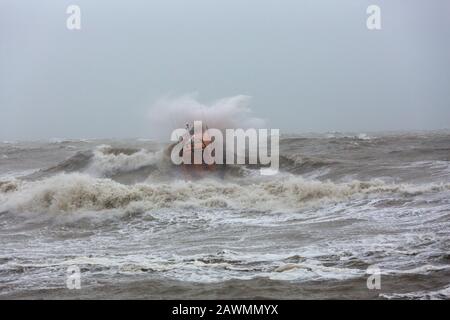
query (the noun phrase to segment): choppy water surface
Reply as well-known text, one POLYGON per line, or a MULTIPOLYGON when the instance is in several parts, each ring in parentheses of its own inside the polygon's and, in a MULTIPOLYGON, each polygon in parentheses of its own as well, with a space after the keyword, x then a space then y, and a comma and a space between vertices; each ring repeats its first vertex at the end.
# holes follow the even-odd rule
POLYGON ((446 132, 358 135, 341 134, 286 136, 281 139, 281 170, 277 176, 261 177, 257 168, 229 167, 198 176, 172 166, 164 155, 164 145, 142 140, 102 141, 98 140, 64 140, 45 142, 0 142, 0 298, 335 298, 355 298, 448 299, 450 295, 450 134, 446 132), (366 269, 375 264, 381 269, 381 290, 368 290, 366 269), (81 269, 81 290, 66 289, 67 269, 71 265, 81 269))

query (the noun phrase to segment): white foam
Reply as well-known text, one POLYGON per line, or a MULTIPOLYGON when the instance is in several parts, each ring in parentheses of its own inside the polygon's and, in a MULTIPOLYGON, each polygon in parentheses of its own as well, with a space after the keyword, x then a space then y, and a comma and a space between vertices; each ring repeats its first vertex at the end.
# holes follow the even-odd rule
POLYGON ((156 152, 151 152, 143 149, 130 155, 122 153, 117 154, 104 152, 111 148, 109 145, 102 145, 97 147, 94 152, 94 156, 90 165, 86 170, 86 172, 94 176, 99 177, 108 176, 115 173, 122 172, 129 172, 150 165, 157 163, 162 159, 163 153, 162 151, 156 152))
POLYGON ((180 128, 185 128, 185 123, 191 123, 196 120, 204 121, 210 128, 222 129, 243 128, 261 128, 265 127, 265 121, 251 115, 250 100, 250 96, 241 95, 220 99, 208 104, 199 102, 196 98, 196 94, 191 94, 178 97, 168 97, 159 99, 152 107, 149 112, 152 133, 157 137, 169 141, 171 132, 175 129, 180 128))
MULTIPOLYGON (((69 212, 83 210, 106 210, 116 208, 125 208, 134 202, 141 202, 147 205, 147 209, 169 207, 184 207, 188 205, 200 207, 204 206, 211 207, 217 205, 221 207, 227 206, 232 208, 253 209, 264 211, 277 210, 297 210, 302 207, 340 201, 354 197, 364 197, 374 194, 398 194, 404 196, 413 196, 426 192, 437 192, 450 190, 450 185, 440 184, 421 185, 387 184, 379 180, 374 180, 365 182, 355 181, 344 183, 323 182, 296 177, 265 181, 255 184, 242 185, 241 183, 210 180, 203 180, 192 182, 179 181, 161 184, 157 183, 149 183, 127 186, 108 179, 95 178, 86 174, 74 173, 70 174, 62 174, 39 181, 20 183, 17 191, 3 195, 3 199, 0 203, 0 210, 51 212, 69 212)), ((135 167, 135 163, 130 163, 129 167, 135 167)), ((115 169, 115 161, 110 170, 115 169)), ((142 158, 147 159, 145 153, 142 158)), ((119 166, 123 168, 123 163, 119 166)))
POLYGON ((446 300, 450 298, 450 285, 439 290, 425 291, 419 291, 407 293, 380 294, 380 298, 381 297, 388 299, 408 299, 431 300, 439 300, 446 299, 446 300))

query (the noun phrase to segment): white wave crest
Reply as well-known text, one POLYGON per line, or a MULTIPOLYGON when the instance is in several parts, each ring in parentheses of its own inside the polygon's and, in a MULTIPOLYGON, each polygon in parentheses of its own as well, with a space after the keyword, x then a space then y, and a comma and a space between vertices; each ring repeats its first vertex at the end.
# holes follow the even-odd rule
POLYGON ((101 145, 95 149, 93 158, 89 166, 85 172, 96 177, 107 177, 119 172, 128 172, 136 170, 146 166, 157 164, 162 159, 163 153, 162 151, 157 152, 153 152, 143 149, 140 150, 131 154, 119 152, 118 153, 110 152, 113 149, 107 145, 101 145))
POLYGON ((379 296, 388 299, 400 299, 429 300, 448 300, 450 297, 450 285, 439 290, 431 291, 421 291, 405 293, 382 294, 379 296))
POLYGON ((211 180, 203 180, 195 182, 178 181, 173 183, 124 185, 109 179, 97 178, 84 174, 74 173, 72 174, 62 174, 39 181, 20 183, 8 188, 8 193, 0 193, 0 211, 27 212, 54 212, 99 211, 113 209, 126 209, 131 205, 138 203, 140 208, 146 210, 168 207, 228 207, 242 209, 255 209, 263 211, 280 210, 294 210, 307 206, 338 201, 352 197, 384 193, 394 193, 404 196, 412 196, 427 192, 436 192, 450 190, 450 185, 423 185, 419 186, 399 184, 387 184, 379 180, 365 182, 355 181, 344 183, 325 182, 306 180, 296 177, 255 184, 243 185, 233 182, 222 182, 211 180))

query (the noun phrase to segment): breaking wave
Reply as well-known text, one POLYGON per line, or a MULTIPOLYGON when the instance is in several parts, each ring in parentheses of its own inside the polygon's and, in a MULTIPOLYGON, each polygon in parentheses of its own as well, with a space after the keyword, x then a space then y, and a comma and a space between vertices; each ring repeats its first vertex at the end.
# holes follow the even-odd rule
POLYGON ((450 190, 450 184, 431 184, 418 186, 405 184, 388 184, 380 180, 373 180, 365 182, 355 181, 344 183, 323 182, 315 180, 306 180, 300 177, 293 177, 250 184, 210 180, 205 179, 194 182, 179 181, 170 183, 142 183, 131 185, 125 185, 106 178, 97 178, 81 173, 61 174, 39 181, 24 181, 16 180, 4 182, 0 185, 0 211, 21 212, 75 212, 80 210, 99 211, 111 209, 125 209, 132 205, 139 206, 141 210, 149 210, 157 208, 176 207, 212 207, 219 208, 228 207, 240 209, 254 209, 263 211, 272 210, 293 210, 310 205, 316 205, 333 201, 339 201, 353 197, 365 197, 374 194, 397 194, 402 197, 415 196, 423 193, 450 190))
POLYGON ((156 164, 162 160, 163 153, 162 151, 156 152, 151 152, 144 149, 137 150, 133 149, 123 149, 113 148, 107 145, 99 146, 94 152, 91 164, 89 166, 86 171, 93 175, 101 177, 108 177, 121 172, 129 172, 140 169, 144 167, 156 164))
POLYGON ((145 149, 121 148, 114 148, 108 145, 100 145, 92 151, 80 151, 66 160, 56 165, 46 169, 39 170, 25 177, 34 180, 45 178, 60 173, 76 173, 74 172, 85 173, 97 177, 111 177, 123 173, 129 173, 147 167, 162 163, 163 157, 163 151, 152 152, 145 149))
POLYGON ((1 272, 8 291, 20 295, 22 290, 34 297, 38 288, 54 290, 57 296, 66 278, 66 266, 80 264, 86 283, 97 283, 99 275, 107 283, 124 283, 131 298, 142 293, 129 286, 128 279, 138 282, 142 278, 175 280, 189 284, 218 282, 217 286, 229 285, 228 281, 251 279, 260 287, 260 279, 271 279, 270 287, 264 286, 263 292, 287 292, 289 286, 305 281, 301 292, 288 293, 293 299, 326 289, 326 280, 333 280, 334 293, 326 292, 324 298, 345 295, 350 284, 365 284, 367 266, 377 265, 390 284, 384 287, 383 294, 356 289, 350 295, 361 298, 361 291, 368 298, 409 299, 448 299, 449 251, 448 240, 450 185, 449 181, 448 134, 433 134, 426 137, 378 135, 376 137, 325 137, 312 133, 311 137, 295 136, 280 139, 280 172, 273 176, 261 176, 257 166, 243 165, 216 167, 202 175, 193 168, 172 165, 162 144, 150 141, 104 139, 84 143, 74 141, 69 143, 25 142, 0 147, 0 222, 2 233, 1 272))

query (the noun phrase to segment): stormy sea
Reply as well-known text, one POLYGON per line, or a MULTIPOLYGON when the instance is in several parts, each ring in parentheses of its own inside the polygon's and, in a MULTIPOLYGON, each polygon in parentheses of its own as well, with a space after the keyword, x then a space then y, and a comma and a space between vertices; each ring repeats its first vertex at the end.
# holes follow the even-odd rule
POLYGON ((0 299, 79 299, 223 299, 450 299, 450 131, 361 134, 340 133, 285 135, 280 136, 280 171, 274 176, 261 176, 258 168, 240 165, 221 167, 204 174, 193 174, 171 163, 164 151, 168 145, 146 139, 98 140, 2 141, 0 147, 0 299), (69 288, 67 284, 74 266, 79 270, 80 288, 69 288), (379 271, 379 286, 368 288, 368 279, 374 269, 379 271))

